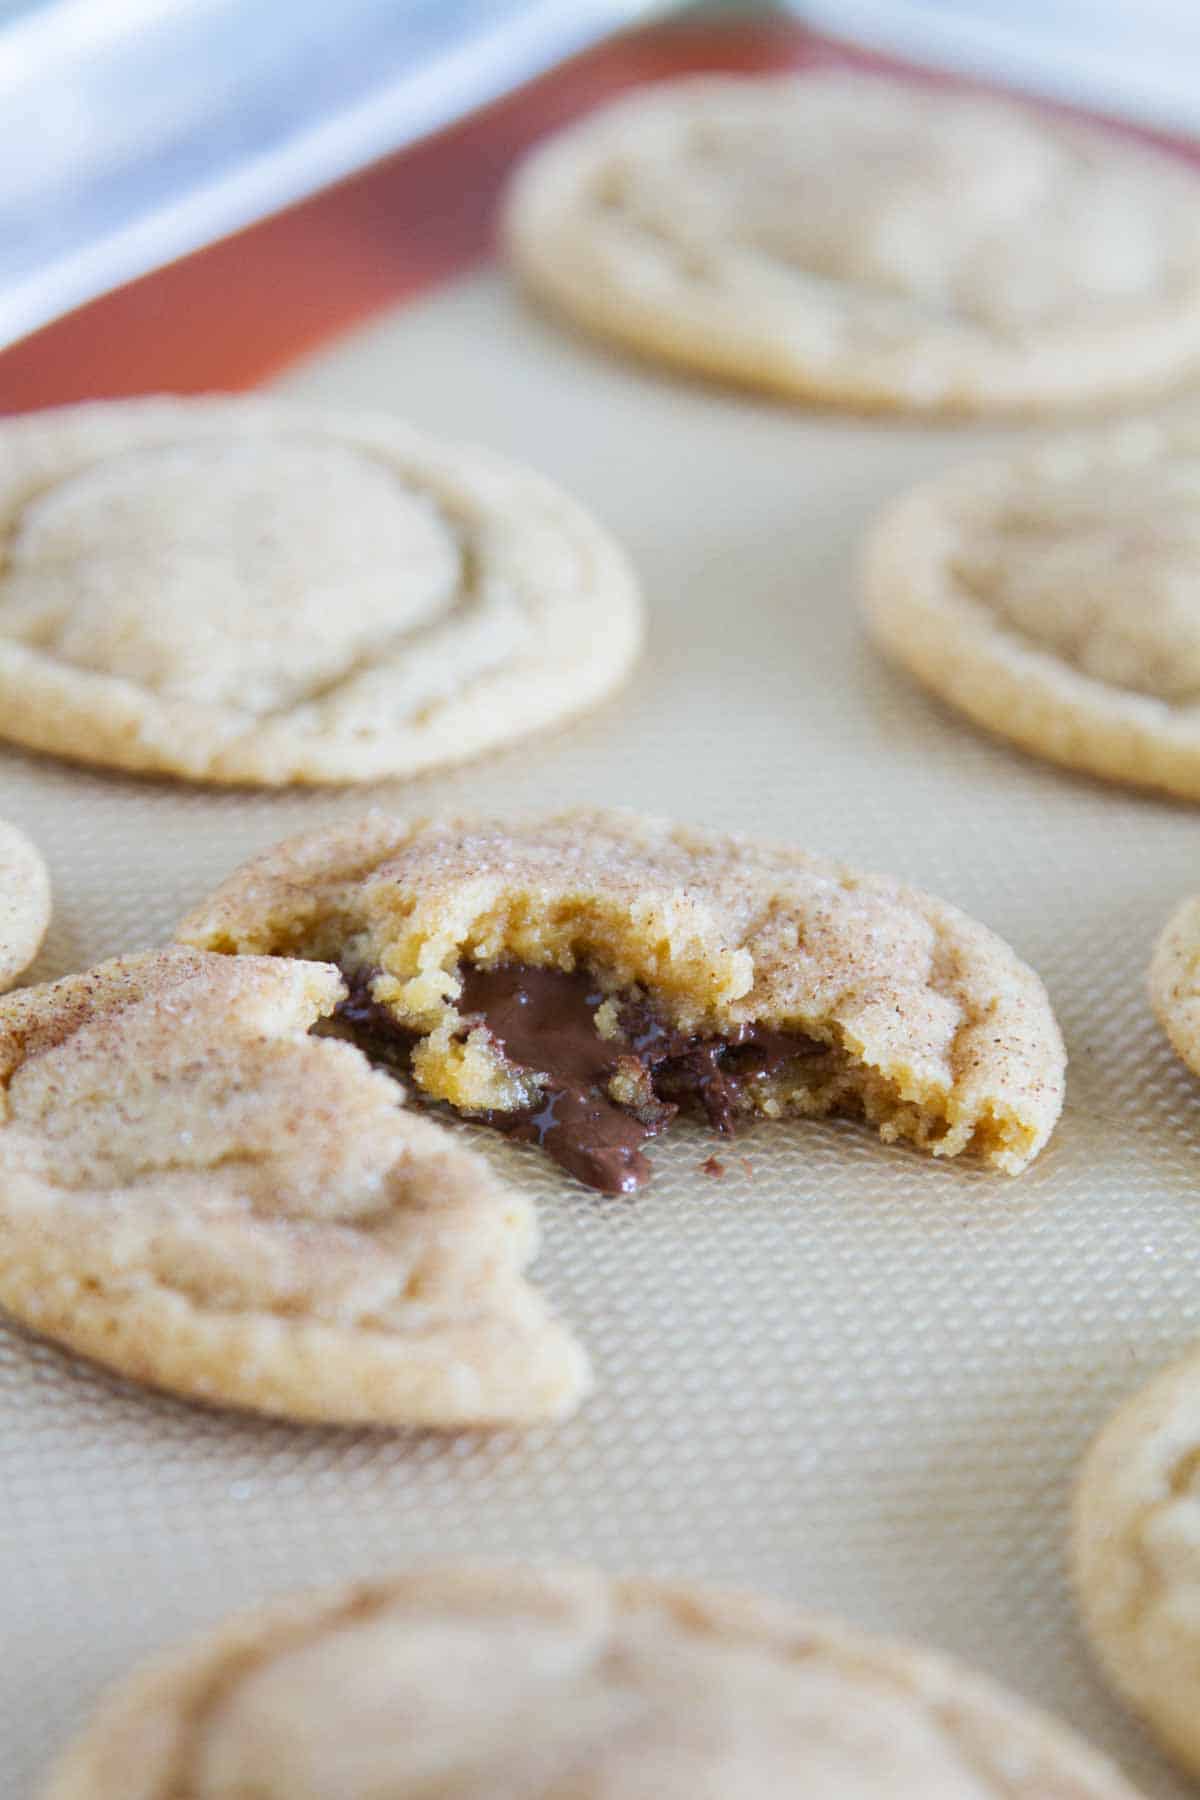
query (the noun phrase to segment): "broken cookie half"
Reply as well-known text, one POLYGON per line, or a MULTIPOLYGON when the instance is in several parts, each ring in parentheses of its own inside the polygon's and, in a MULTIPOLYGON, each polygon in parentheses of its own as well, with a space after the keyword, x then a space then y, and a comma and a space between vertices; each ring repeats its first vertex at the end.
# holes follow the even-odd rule
POLYGON ((336 970, 307 961, 235 960, 179 949, 128 957, 0 1000, 0 1305, 33 1330, 136 1379, 195 1398, 297 1419, 440 1426, 535 1422, 568 1413, 588 1384, 585 1356, 520 1273, 537 1246, 531 1203, 501 1186, 481 1160, 433 1123, 404 1111, 401 1091, 348 1044, 309 1034, 346 993, 336 970))
POLYGON ((1062 1106, 1065 1058, 1061 1037, 1040 979, 998 937, 951 906, 883 877, 865 876, 800 852, 621 814, 578 811, 542 821, 403 824, 379 814, 282 844, 235 874, 180 927, 184 942, 225 953, 303 956, 339 963, 351 988, 342 1026, 376 1060, 408 1073, 423 1095, 539 1143, 572 1174, 606 1192, 632 1191, 650 1172, 642 1147, 682 1108, 701 1109, 722 1133, 742 1118, 857 1114, 876 1126, 884 1140, 908 1140, 940 1157, 969 1152, 1009 1174, 1021 1171, 1043 1146, 1062 1106))

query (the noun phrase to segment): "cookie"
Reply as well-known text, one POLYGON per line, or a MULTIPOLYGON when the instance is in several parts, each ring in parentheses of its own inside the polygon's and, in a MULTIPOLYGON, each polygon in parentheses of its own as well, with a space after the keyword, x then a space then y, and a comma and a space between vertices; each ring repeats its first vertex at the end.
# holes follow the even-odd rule
POLYGON ((1113 1685, 1190 1771, 1200 1774, 1200 1350, 1194 1350, 1128 1399, 1100 1432, 1083 1465, 1075 1494, 1072 1545, 1075 1585, 1084 1626, 1101 1665, 1113 1685))
POLYGON ((0 422, 0 516, 7 546, 0 576, 0 737, 81 761, 221 783, 344 783, 399 776, 462 760, 571 718, 609 692, 627 672, 640 646, 641 608, 636 582, 619 548, 578 505, 538 476, 477 449, 439 442, 389 417, 306 410, 250 399, 136 401, 67 409, 0 422))
POLYGON ((345 992, 336 970, 309 962, 226 958, 175 949, 123 958, 0 1001, 0 1304, 31 1329, 135 1379, 196 1399, 298 1419, 436 1426, 532 1422, 568 1412, 586 1385, 583 1355, 521 1275, 537 1244, 534 1211, 437 1125, 402 1110, 400 1090, 347 1043, 309 1035, 345 992))
POLYGON ((658 359, 790 396, 874 408, 978 412, 1046 409, 1144 390, 1177 376, 1200 361, 1200 181, 1188 165, 1115 134, 992 99, 842 72, 792 78, 697 78, 661 83, 621 98, 537 147, 517 172, 507 199, 503 228, 512 264, 534 293, 584 328, 658 359))
POLYGON ((15 827, 0 819, 0 993, 9 988, 37 954, 49 923, 51 908, 49 877, 41 856, 31 842, 15 827))
POLYGON ((953 471, 900 497, 881 517, 867 543, 864 572, 866 618, 882 649, 928 688, 982 725, 1040 756, 1076 769, 1192 799, 1200 798, 1200 443, 1200 427, 1179 420, 1135 423, 953 471))
POLYGON ((777 1800, 780 1795, 818 1794, 828 1800, 1137 1800, 1116 1769, 1058 1724, 950 1660, 739 1594, 642 1579, 613 1579, 583 1568, 503 1569, 466 1566, 424 1570, 277 1603, 244 1615, 137 1673, 109 1696, 42 1792, 42 1800, 215 1800, 372 1800, 437 1795, 443 1800, 506 1796, 531 1800, 777 1800))
POLYGON ((374 1055, 403 1063, 425 1095, 536 1140, 578 1177, 608 1191, 629 1191, 649 1172, 641 1147, 683 1105, 699 1106, 720 1130, 744 1116, 860 1114, 887 1140, 906 1139, 941 1157, 971 1152, 1010 1174, 1023 1168, 1044 1144, 1062 1106, 1065 1052, 1042 984, 1005 943, 953 907, 884 877, 865 876, 800 852, 621 814, 580 811, 541 821, 404 824, 379 814, 282 844, 235 874, 180 926, 181 940, 212 951, 318 957, 340 964, 351 986, 345 1021, 374 1055))
POLYGON ((1188 898, 1175 909, 1159 937, 1152 957, 1149 978, 1150 998, 1156 1014, 1177 1054, 1194 1073, 1200 1074, 1200 898, 1188 898))

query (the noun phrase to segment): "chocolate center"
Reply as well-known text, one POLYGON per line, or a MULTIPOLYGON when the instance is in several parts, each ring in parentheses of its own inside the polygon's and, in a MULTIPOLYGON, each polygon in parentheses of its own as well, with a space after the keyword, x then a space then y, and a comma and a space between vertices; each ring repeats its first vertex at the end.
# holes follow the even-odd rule
POLYGON ((374 1063, 380 1064, 396 1075, 408 1075, 411 1051, 422 1035, 402 1025, 388 1006, 375 1000, 371 992, 378 968, 354 971, 342 971, 348 990, 347 998, 337 1005, 335 1017, 350 1028, 355 1044, 374 1063))
POLYGON ((825 1049, 810 1038, 744 1025, 728 1037, 689 1035, 664 1022, 645 1001, 628 1001, 618 1007, 620 1037, 606 1040, 597 1033, 594 1015, 606 998, 587 974, 506 964, 493 969, 465 968, 459 1012, 473 1024, 483 1024, 510 1063, 546 1077, 542 1099, 534 1109, 486 1114, 489 1122, 517 1137, 537 1142, 562 1166, 585 1183, 608 1193, 632 1192, 647 1180, 651 1170, 640 1146, 663 1130, 682 1105, 699 1103, 715 1129, 729 1136, 743 1090, 779 1071, 789 1061, 825 1049), (618 1103, 608 1090, 616 1077, 631 1098, 618 1103))
POLYGON ((459 1012, 473 1023, 483 1023, 510 1064, 548 1077, 537 1108, 484 1114, 488 1122, 525 1141, 535 1141, 576 1178, 607 1193, 632 1192, 648 1179, 651 1168, 639 1147, 664 1126, 676 1108, 667 1108, 661 1120, 642 1120, 613 1101, 605 1090, 626 1047, 598 1036, 593 1016, 605 997, 585 974, 507 964, 490 970, 472 966, 464 969, 459 1012))
MULTIPOLYGON (((534 1106, 472 1115, 522 1141, 535 1142, 579 1181, 607 1193, 630 1193, 644 1184, 652 1171, 641 1146, 664 1129, 682 1106, 701 1107, 716 1130, 730 1136, 746 1090, 778 1073, 789 1062, 822 1054, 827 1046, 809 1037, 744 1024, 725 1037, 688 1034, 665 1022, 645 1000, 618 1000, 619 1035, 606 1040, 596 1029, 595 1014, 607 997, 588 974, 512 964, 489 969, 464 965, 458 1009, 468 1030, 483 1026, 510 1065, 542 1077, 542 1093, 534 1106), (620 1088, 622 1100, 613 1099, 611 1087, 620 1088)), ((418 1035, 397 1022, 389 1008, 370 998, 374 970, 347 976, 350 994, 337 1011, 371 1059, 403 1073, 418 1035)))

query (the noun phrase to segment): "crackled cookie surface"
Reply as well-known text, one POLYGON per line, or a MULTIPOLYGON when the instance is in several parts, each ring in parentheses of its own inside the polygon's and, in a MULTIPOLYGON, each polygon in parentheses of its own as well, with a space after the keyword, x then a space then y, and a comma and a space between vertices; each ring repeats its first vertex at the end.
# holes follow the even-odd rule
POLYGON ((0 819, 0 992, 8 989, 36 955, 49 923, 51 908, 49 877, 41 856, 27 837, 15 827, 0 819))
POLYGON ((619 549, 579 506, 539 477, 478 450, 435 441, 393 419, 226 400, 117 402, 7 420, 0 431, 0 736, 80 760, 217 782, 347 782, 408 773, 468 757, 569 717, 606 694, 625 674, 640 645, 640 603, 634 579, 619 549))
POLYGON ((178 949, 130 957, 0 1000, 0 1305, 32 1329, 132 1377, 195 1398, 296 1418, 442 1426, 536 1420, 568 1411, 587 1381, 583 1355, 520 1275, 537 1242, 533 1209, 435 1125, 403 1110, 397 1086, 346 1043, 309 1035, 345 992, 335 969, 307 962, 224 958, 178 949))
POLYGON ((1116 1688, 1190 1770, 1200 1774, 1200 1351, 1194 1350, 1128 1399, 1101 1431, 1085 1460, 1076 1490, 1073 1526, 1074 1581, 1083 1621, 1101 1665, 1116 1688))
POLYGON ((866 613, 871 630, 886 652, 935 692, 981 724, 1039 755, 1108 778, 1200 799, 1200 429, 1185 421, 1145 422, 1056 442, 1017 457, 957 469, 899 499, 880 518, 868 543, 865 566, 866 613))
POLYGON ((1140 389, 1175 375, 1200 358, 1200 185, 1192 169, 1117 136, 985 98, 842 72, 791 78, 704 78, 658 84, 615 102, 535 149, 515 178, 506 209, 506 236, 513 263, 532 290, 587 328, 668 361, 804 398, 913 409, 1039 409, 1140 389))
POLYGON ((403 824, 379 814, 284 844, 237 872, 181 925, 182 940, 218 952, 312 956, 339 963, 351 984, 343 1020, 379 1058, 401 1061, 425 1094, 533 1138, 590 1184, 618 1192, 638 1185, 648 1171, 640 1147, 682 1105, 699 1105, 720 1130, 742 1115, 863 1114, 886 1139, 908 1139, 942 1157, 971 1151, 1004 1171, 1019 1172, 1041 1148, 1062 1106, 1065 1057, 1043 985, 1003 941, 949 905, 883 877, 864 876, 799 852, 620 814, 577 812, 542 821, 403 824))
POLYGON ((435 1794, 445 1800, 764 1800, 802 1794, 853 1800, 1137 1800, 1116 1769, 1055 1723, 955 1664, 925 1652, 875 1639, 744 1596, 643 1580, 614 1580, 584 1569, 504 1570, 467 1567, 429 1570, 266 1607, 151 1665, 113 1693, 43 1791, 42 1800, 266 1800, 411 1800, 435 1794))

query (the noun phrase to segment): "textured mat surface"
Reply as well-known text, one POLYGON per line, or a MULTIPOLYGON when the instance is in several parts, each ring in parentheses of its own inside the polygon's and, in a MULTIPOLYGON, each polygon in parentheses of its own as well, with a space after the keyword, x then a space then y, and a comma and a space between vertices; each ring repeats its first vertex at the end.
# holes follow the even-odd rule
POLYGON ((728 1153, 698 1128, 680 1128, 653 1148, 655 1181, 632 1202, 585 1194, 532 1152, 474 1134, 499 1166, 538 1195, 546 1239, 536 1277, 590 1344, 598 1392, 568 1427, 517 1437, 410 1438, 269 1426, 157 1399, 0 1327, 0 1794, 21 1800, 100 1686, 142 1654, 254 1598, 430 1555, 564 1556, 750 1584, 960 1653, 1086 1731, 1161 1800, 1187 1792, 1098 1685, 1073 1624, 1063 1569, 1064 1507, 1080 1450, 1113 1402, 1200 1331, 1200 1090, 1168 1052, 1142 997, 1150 943, 1171 904, 1200 884, 1200 813, 1059 774, 984 739, 880 665, 861 639, 852 601, 855 546, 870 512, 888 493, 998 436, 798 412, 685 384, 610 358, 527 313, 489 276, 398 316, 290 375, 281 392, 398 410, 418 423, 523 456, 571 486, 628 543, 645 579, 653 619, 649 654, 622 695, 573 727, 446 777, 333 795, 206 794, 0 752, 0 814, 27 828, 50 858, 58 907, 39 977, 163 940, 182 911, 244 857, 282 835, 377 803, 405 813, 609 802, 774 836, 909 878, 956 901, 1004 934, 1047 980, 1071 1053, 1067 1112, 1040 1163, 1016 1183, 885 1148, 851 1125, 757 1127, 728 1153), (728 1170, 721 1180, 700 1171, 714 1147, 728 1170))

